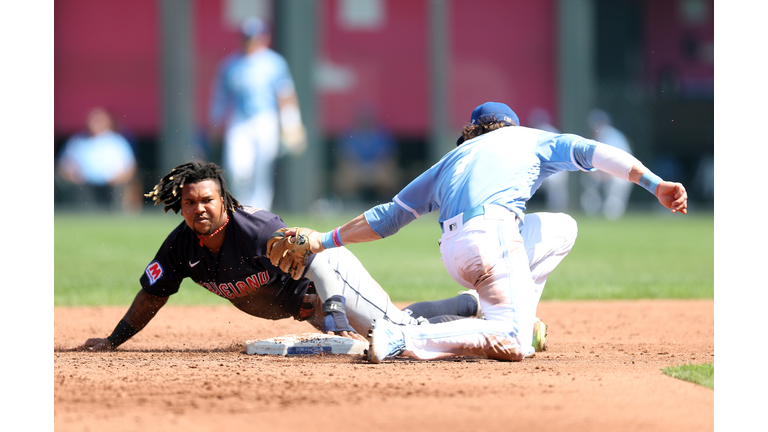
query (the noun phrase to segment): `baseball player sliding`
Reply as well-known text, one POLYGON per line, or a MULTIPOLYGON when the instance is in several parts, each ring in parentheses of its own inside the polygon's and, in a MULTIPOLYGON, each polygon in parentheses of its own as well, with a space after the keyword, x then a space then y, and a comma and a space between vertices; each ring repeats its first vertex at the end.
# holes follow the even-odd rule
MULTIPOLYGON (((378 319, 370 332, 369 361, 376 363, 400 355, 424 360, 466 355, 478 355, 500 360, 519 361, 534 352, 533 342, 536 310, 540 295, 529 265, 525 231, 531 219, 524 212, 528 200, 547 177, 564 170, 601 171, 640 185, 656 196, 660 203, 674 212, 687 213, 687 193, 682 184, 662 180, 631 155, 614 147, 572 134, 558 134, 520 126, 517 115, 504 103, 488 102, 477 107, 457 143, 457 147, 404 188, 392 202, 374 207, 339 228, 323 234, 305 229, 289 230, 283 234, 294 242, 302 236, 306 248, 313 252, 320 252, 345 245, 376 240, 395 234, 399 229, 425 213, 439 211, 439 222, 443 231, 440 241, 442 260, 447 271, 462 286, 477 291, 485 319, 464 319, 421 326, 411 326, 378 319)), ((540 218, 540 231, 558 231, 556 224, 572 220, 564 217, 540 218)), ((273 262, 280 262, 280 257, 272 255, 273 262)))
MULTIPOLYGON (((288 273, 272 265, 265 254, 270 237, 275 231, 286 227, 280 217, 267 211, 241 205, 228 191, 220 168, 214 164, 187 163, 173 168, 147 196, 165 205, 165 211, 181 212, 184 220, 168 236, 140 278, 141 289, 130 307, 109 337, 89 339, 76 349, 93 350, 114 349, 142 330, 166 303, 170 295, 177 293, 183 278, 189 278, 211 292, 227 299, 237 308, 253 316, 274 320, 291 317, 298 320, 305 320, 322 332, 361 340, 374 320, 413 325, 425 323, 430 316, 415 315, 398 309, 353 254, 344 248, 338 248, 307 257, 301 270, 288 273)), ((474 296, 458 295, 450 299, 414 304, 413 313, 467 317, 477 315, 478 305, 474 296)))

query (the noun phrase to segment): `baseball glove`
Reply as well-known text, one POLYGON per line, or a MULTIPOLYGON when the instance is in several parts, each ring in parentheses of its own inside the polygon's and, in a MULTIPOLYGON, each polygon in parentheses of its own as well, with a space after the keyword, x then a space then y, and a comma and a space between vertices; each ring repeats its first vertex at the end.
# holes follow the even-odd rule
POLYGON ((298 280, 303 276, 305 268, 311 255, 310 246, 308 235, 316 230, 296 227, 296 236, 286 237, 285 233, 290 228, 282 228, 273 233, 268 240, 266 253, 272 264, 289 274, 294 280, 298 280))

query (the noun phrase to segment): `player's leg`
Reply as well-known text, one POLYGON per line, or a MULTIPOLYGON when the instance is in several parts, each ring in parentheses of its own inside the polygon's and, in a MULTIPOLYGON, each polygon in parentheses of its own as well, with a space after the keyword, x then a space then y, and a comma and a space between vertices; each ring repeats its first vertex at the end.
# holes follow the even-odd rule
POLYGON ((250 205, 267 210, 271 210, 274 194, 274 163, 279 151, 279 123, 277 115, 271 112, 257 114, 250 123, 250 133, 255 153, 252 170, 252 177, 250 185, 250 205))
MULTIPOLYGON (((525 243, 531 269, 534 286, 534 294, 532 298, 534 310, 536 310, 549 274, 553 271, 571 250, 576 240, 578 228, 576 222, 568 215, 561 213, 535 213, 526 215, 524 224, 521 233, 525 243)), ((546 338, 548 331, 547 325, 536 319, 534 326, 533 344, 537 351, 546 349, 546 338)))
MULTIPOLYGON (((535 286, 535 293, 534 302, 538 304, 548 276, 567 255, 574 245, 578 231, 576 221, 568 214, 543 212, 527 214, 521 233, 526 249, 535 286)), ((434 323, 466 317, 476 317, 479 310, 479 305, 471 295, 459 295, 449 299, 416 303, 404 309, 416 316, 424 316, 434 323), (443 318, 439 315, 449 315, 443 318)), ((465 294, 469 294, 474 292, 465 290, 465 294)))
POLYGON ((415 317, 422 317, 427 318, 429 322, 433 323, 470 317, 477 317, 480 311, 479 300, 475 291, 469 290, 461 293, 453 297, 441 300, 417 302, 406 307, 403 311, 415 317))
MULTIPOLYGON (((307 273, 308 277, 314 281, 319 293, 323 288, 316 285, 321 282, 317 276, 321 270, 327 274, 321 277, 327 282, 335 285, 328 290, 338 293, 345 298, 345 304, 346 314, 350 324, 359 334, 366 335, 374 320, 384 319, 400 325, 416 325, 420 322, 414 317, 396 307, 390 300, 389 296, 370 275, 357 258, 347 248, 338 248, 328 249, 316 255, 307 273), (332 272, 332 276, 327 276, 328 272, 332 272)), ((322 303, 324 299, 318 296, 315 311, 309 322, 318 329, 322 330, 324 315, 322 311, 322 303)))
POLYGON ((252 139, 251 128, 247 121, 233 121, 227 128, 224 137, 224 143, 222 155, 222 163, 228 188, 233 195, 245 205, 250 206, 255 205, 250 202, 253 171, 256 155, 256 151, 252 139))
MULTIPOLYGON (((451 298, 442 300, 418 302, 400 310, 392 303, 388 295, 370 275, 357 258, 346 248, 325 250, 316 256, 306 275, 317 284, 318 267, 322 264, 326 271, 332 271, 334 276, 323 279, 333 279, 336 286, 341 287, 340 295, 345 296, 347 316, 352 326, 361 334, 365 334, 374 320, 384 318, 398 324, 415 324, 424 323, 427 318, 431 322, 433 317, 441 317, 437 322, 445 321, 447 316, 456 319, 475 316, 479 307, 477 298, 471 295, 461 294, 451 298)), ((322 298, 317 298, 315 310, 319 313, 309 321, 318 328, 322 328, 322 298)))
POLYGON ((535 295, 534 300, 538 304, 549 275, 569 253, 574 245, 578 234, 578 227, 575 220, 569 215, 562 213, 555 213, 540 212, 525 215, 525 222, 521 230, 521 235, 525 244, 535 288, 535 295))
POLYGON ((451 233, 445 234, 441 240, 441 251, 446 269, 453 278, 464 287, 477 290, 485 316, 485 320, 467 319, 415 327, 399 327, 381 332, 374 330, 372 348, 374 355, 382 357, 377 337, 382 334, 402 339, 404 346, 402 355, 422 359, 433 359, 464 355, 483 355, 497 359, 518 361, 533 352, 532 339, 534 312, 532 297, 534 289, 527 254, 513 214, 507 211, 490 212, 486 209, 486 214, 471 220, 465 225, 458 219, 458 229, 451 233))

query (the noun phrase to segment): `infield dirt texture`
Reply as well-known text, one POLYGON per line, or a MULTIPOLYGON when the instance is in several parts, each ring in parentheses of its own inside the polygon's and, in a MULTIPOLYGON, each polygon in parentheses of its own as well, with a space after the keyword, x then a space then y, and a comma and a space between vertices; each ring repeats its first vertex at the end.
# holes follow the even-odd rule
POLYGON ((666 376, 661 369, 688 363, 714 363, 714 300, 653 300, 645 301, 541 302, 537 313, 550 327, 550 349, 516 364, 469 357, 425 362, 401 359, 379 365, 369 364, 360 356, 339 355, 282 357, 245 355, 245 341, 311 331, 311 326, 290 319, 274 322, 253 318, 229 306, 165 307, 144 330, 113 353, 68 352, 66 348, 110 333, 127 308, 54 308, 54 425, 56 431, 220 431, 224 430, 287 431, 574 431, 714 431, 714 390, 666 376))

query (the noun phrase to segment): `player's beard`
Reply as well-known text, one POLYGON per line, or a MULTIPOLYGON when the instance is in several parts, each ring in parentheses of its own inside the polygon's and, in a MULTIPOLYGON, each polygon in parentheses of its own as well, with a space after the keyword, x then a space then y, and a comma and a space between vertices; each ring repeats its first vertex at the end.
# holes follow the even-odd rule
POLYGON ((198 221, 195 221, 193 225, 193 230, 197 235, 205 237, 210 235, 214 232, 223 224, 225 219, 222 213, 219 217, 217 221, 214 221, 212 217, 209 216, 206 220, 210 222, 210 226, 206 230, 198 229, 197 227, 198 221))
POLYGON ((193 230, 197 235, 202 236, 207 236, 211 234, 215 229, 213 223, 211 223, 209 228, 206 230, 199 229, 195 227, 193 230))

